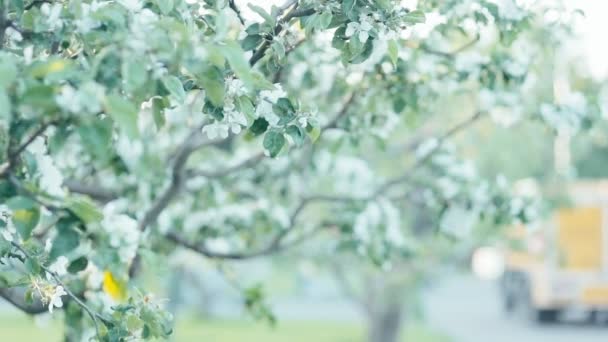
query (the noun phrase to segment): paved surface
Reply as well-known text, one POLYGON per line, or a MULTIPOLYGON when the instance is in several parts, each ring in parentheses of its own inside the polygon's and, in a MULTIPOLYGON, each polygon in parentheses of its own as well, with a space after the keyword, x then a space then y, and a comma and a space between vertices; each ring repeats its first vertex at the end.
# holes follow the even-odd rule
POLYGON ((581 321, 572 321, 540 326, 529 323, 514 317, 507 317, 501 310, 496 287, 492 282, 481 281, 469 276, 458 276, 443 281, 442 285, 429 291, 426 296, 426 314, 430 325, 453 337, 456 342, 604 342, 608 342, 608 327, 588 324, 581 321))

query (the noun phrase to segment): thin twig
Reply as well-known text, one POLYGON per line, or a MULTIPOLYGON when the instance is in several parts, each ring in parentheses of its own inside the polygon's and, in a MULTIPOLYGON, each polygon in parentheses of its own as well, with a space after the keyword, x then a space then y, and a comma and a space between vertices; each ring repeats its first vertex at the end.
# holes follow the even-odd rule
MULTIPOLYGON (((254 166, 266 158, 265 154, 261 152, 233 166, 214 171, 202 170, 189 170, 185 173, 187 177, 203 176, 210 179, 217 178, 221 178, 244 169, 254 166)), ((336 128, 340 119, 347 115, 349 110, 355 102, 357 91, 353 91, 350 95, 348 95, 339 113, 321 128, 320 136, 328 129, 336 128)))
POLYGON ((241 13, 238 7, 235 2, 235 0, 229 0, 229 6, 234 12, 237 16, 242 25, 245 25, 245 21, 241 14, 241 13))
POLYGON ((10 149, 8 151, 8 159, 6 163, 4 163, 0 169, 0 177, 6 176, 11 170, 14 166, 15 162, 17 158, 34 140, 45 132, 48 127, 56 123, 58 121, 51 121, 42 124, 39 128, 34 131, 34 132, 27 140, 14 150, 10 149))
MULTIPOLYGON (((57 283, 57 284, 61 285, 69 297, 77 303, 90 317, 93 321, 96 330, 96 334, 99 339, 101 339, 98 324, 98 318, 103 322, 107 321, 99 313, 95 312, 91 309, 77 296, 64 284, 57 273, 51 270, 40 262, 40 266, 42 270, 51 275, 51 276, 57 283)), ((34 260, 34 258, 21 246, 15 242, 11 242, 12 246, 16 248, 21 252, 29 259, 34 260)))
MULTIPOLYGON (((277 17, 281 16, 289 7, 293 6, 289 12, 285 16, 278 20, 276 25, 273 31, 273 36, 279 35, 283 30, 286 24, 292 19, 299 17, 309 16, 315 13, 314 8, 304 9, 297 9, 298 3, 297 1, 290 1, 280 8, 277 13, 277 17)), ((254 53, 250 59, 249 62, 251 66, 255 65, 265 54, 268 49, 271 45, 272 41, 272 36, 271 39, 265 40, 261 46, 253 52, 254 53)))
POLYGON ((424 44, 421 47, 422 50, 428 53, 440 56, 446 58, 451 58, 460 53, 466 50, 476 44, 480 39, 480 35, 478 32, 475 37, 470 41, 459 47, 449 52, 447 52, 435 50, 431 48, 424 44))
POLYGON ((483 112, 479 111, 464 121, 459 123, 437 138, 437 142, 434 147, 423 156, 423 157, 416 160, 413 165, 408 168, 403 175, 387 181, 378 188, 375 193, 375 197, 383 193, 393 186, 399 184, 410 181, 413 172, 428 162, 436 152, 440 149, 447 139, 461 131, 478 120, 483 116, 483 112))

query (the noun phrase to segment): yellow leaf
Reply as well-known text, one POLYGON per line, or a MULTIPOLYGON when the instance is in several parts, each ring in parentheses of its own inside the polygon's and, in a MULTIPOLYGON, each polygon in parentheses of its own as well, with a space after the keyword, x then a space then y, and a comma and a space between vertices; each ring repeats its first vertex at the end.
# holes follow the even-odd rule
POLYGON ((103 290, 111 297, 115 300, 120 301, 124 301, 127 297, 127 289, 126 282, 116 279, 113 274, 109 271, 105 271, 104 273, 103 286, 103 290))
POLYGON ((49 63, 47 69, 48 67, 48 72, 50 73, 63 71, 66 67, 66 62, 62 60, 56 60, 49 63))
POLYGON ((13 211, 13 220, 24 222, 29 222, 27 221, 33 220, 32 219, 34 215, 32 211, 21 209, 13 211))

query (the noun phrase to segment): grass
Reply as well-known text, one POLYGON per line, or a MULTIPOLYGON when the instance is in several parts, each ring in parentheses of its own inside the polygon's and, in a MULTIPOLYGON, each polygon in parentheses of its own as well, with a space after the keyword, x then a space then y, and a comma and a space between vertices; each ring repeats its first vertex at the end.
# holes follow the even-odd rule
MULTIPOLYGON (((364 342, 364 327, 351 323, 343 323, 323 321, 280 321, 276 327, 272 328, 262 323, 258 323, 241 320, 236 321, 228 320, 200 320, 190 317, 177 322, 173 341, 183 342, 198 341, 231 342, 282 342, 286 341, 295 342, 364 342)), ((22 314, 2 314, 0 318, 0 341, 18 341, 22 342, 39 341, 62 341, 62 329, 59 320, 48 321, 41 324, 22 314)), ((450 342, 447 337, 433 332, 422 325, 416 324, 406 327, 402 341, 413 342, 450 342)))

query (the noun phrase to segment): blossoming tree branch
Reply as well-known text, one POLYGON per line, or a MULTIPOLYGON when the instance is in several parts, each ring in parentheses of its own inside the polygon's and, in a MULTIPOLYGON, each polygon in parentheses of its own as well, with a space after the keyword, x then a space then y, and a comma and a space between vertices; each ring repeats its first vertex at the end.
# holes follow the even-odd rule
POLYGON ((449 141, 481 120, 493 120, 500 124, 522 120, 542 120, 551 129, 576 132, 597 115, 592 88, 559 99, 543 90, 534 74, 543 71, 543 61, 536 58, 542 49, 558 49, 576 15, 560 9, 509 1, 290 0, 273 7, 265 1, 179 0, 0 0, 0 296, 29 315, 63 310, 68 339, 91 338, 107 342, 135 338, 167 338, 172 332, 171 318, 137 275, 177 249, 185 248, 210 259, 229 260, 260 257, 293 249, 315 238, 328 248, 356 254, 380 264, 416 250, 402 203, 419 200, 437 219, 432 230, 466 239, 468 228, 477 221, 490 217, 498 222, 529 219, 530 213, 524 199, 513 198, 502 180, 480 178, 472 162, 460 156, 449 141), (445 106, 446 100, 460 100, 461 108, 445 106))

